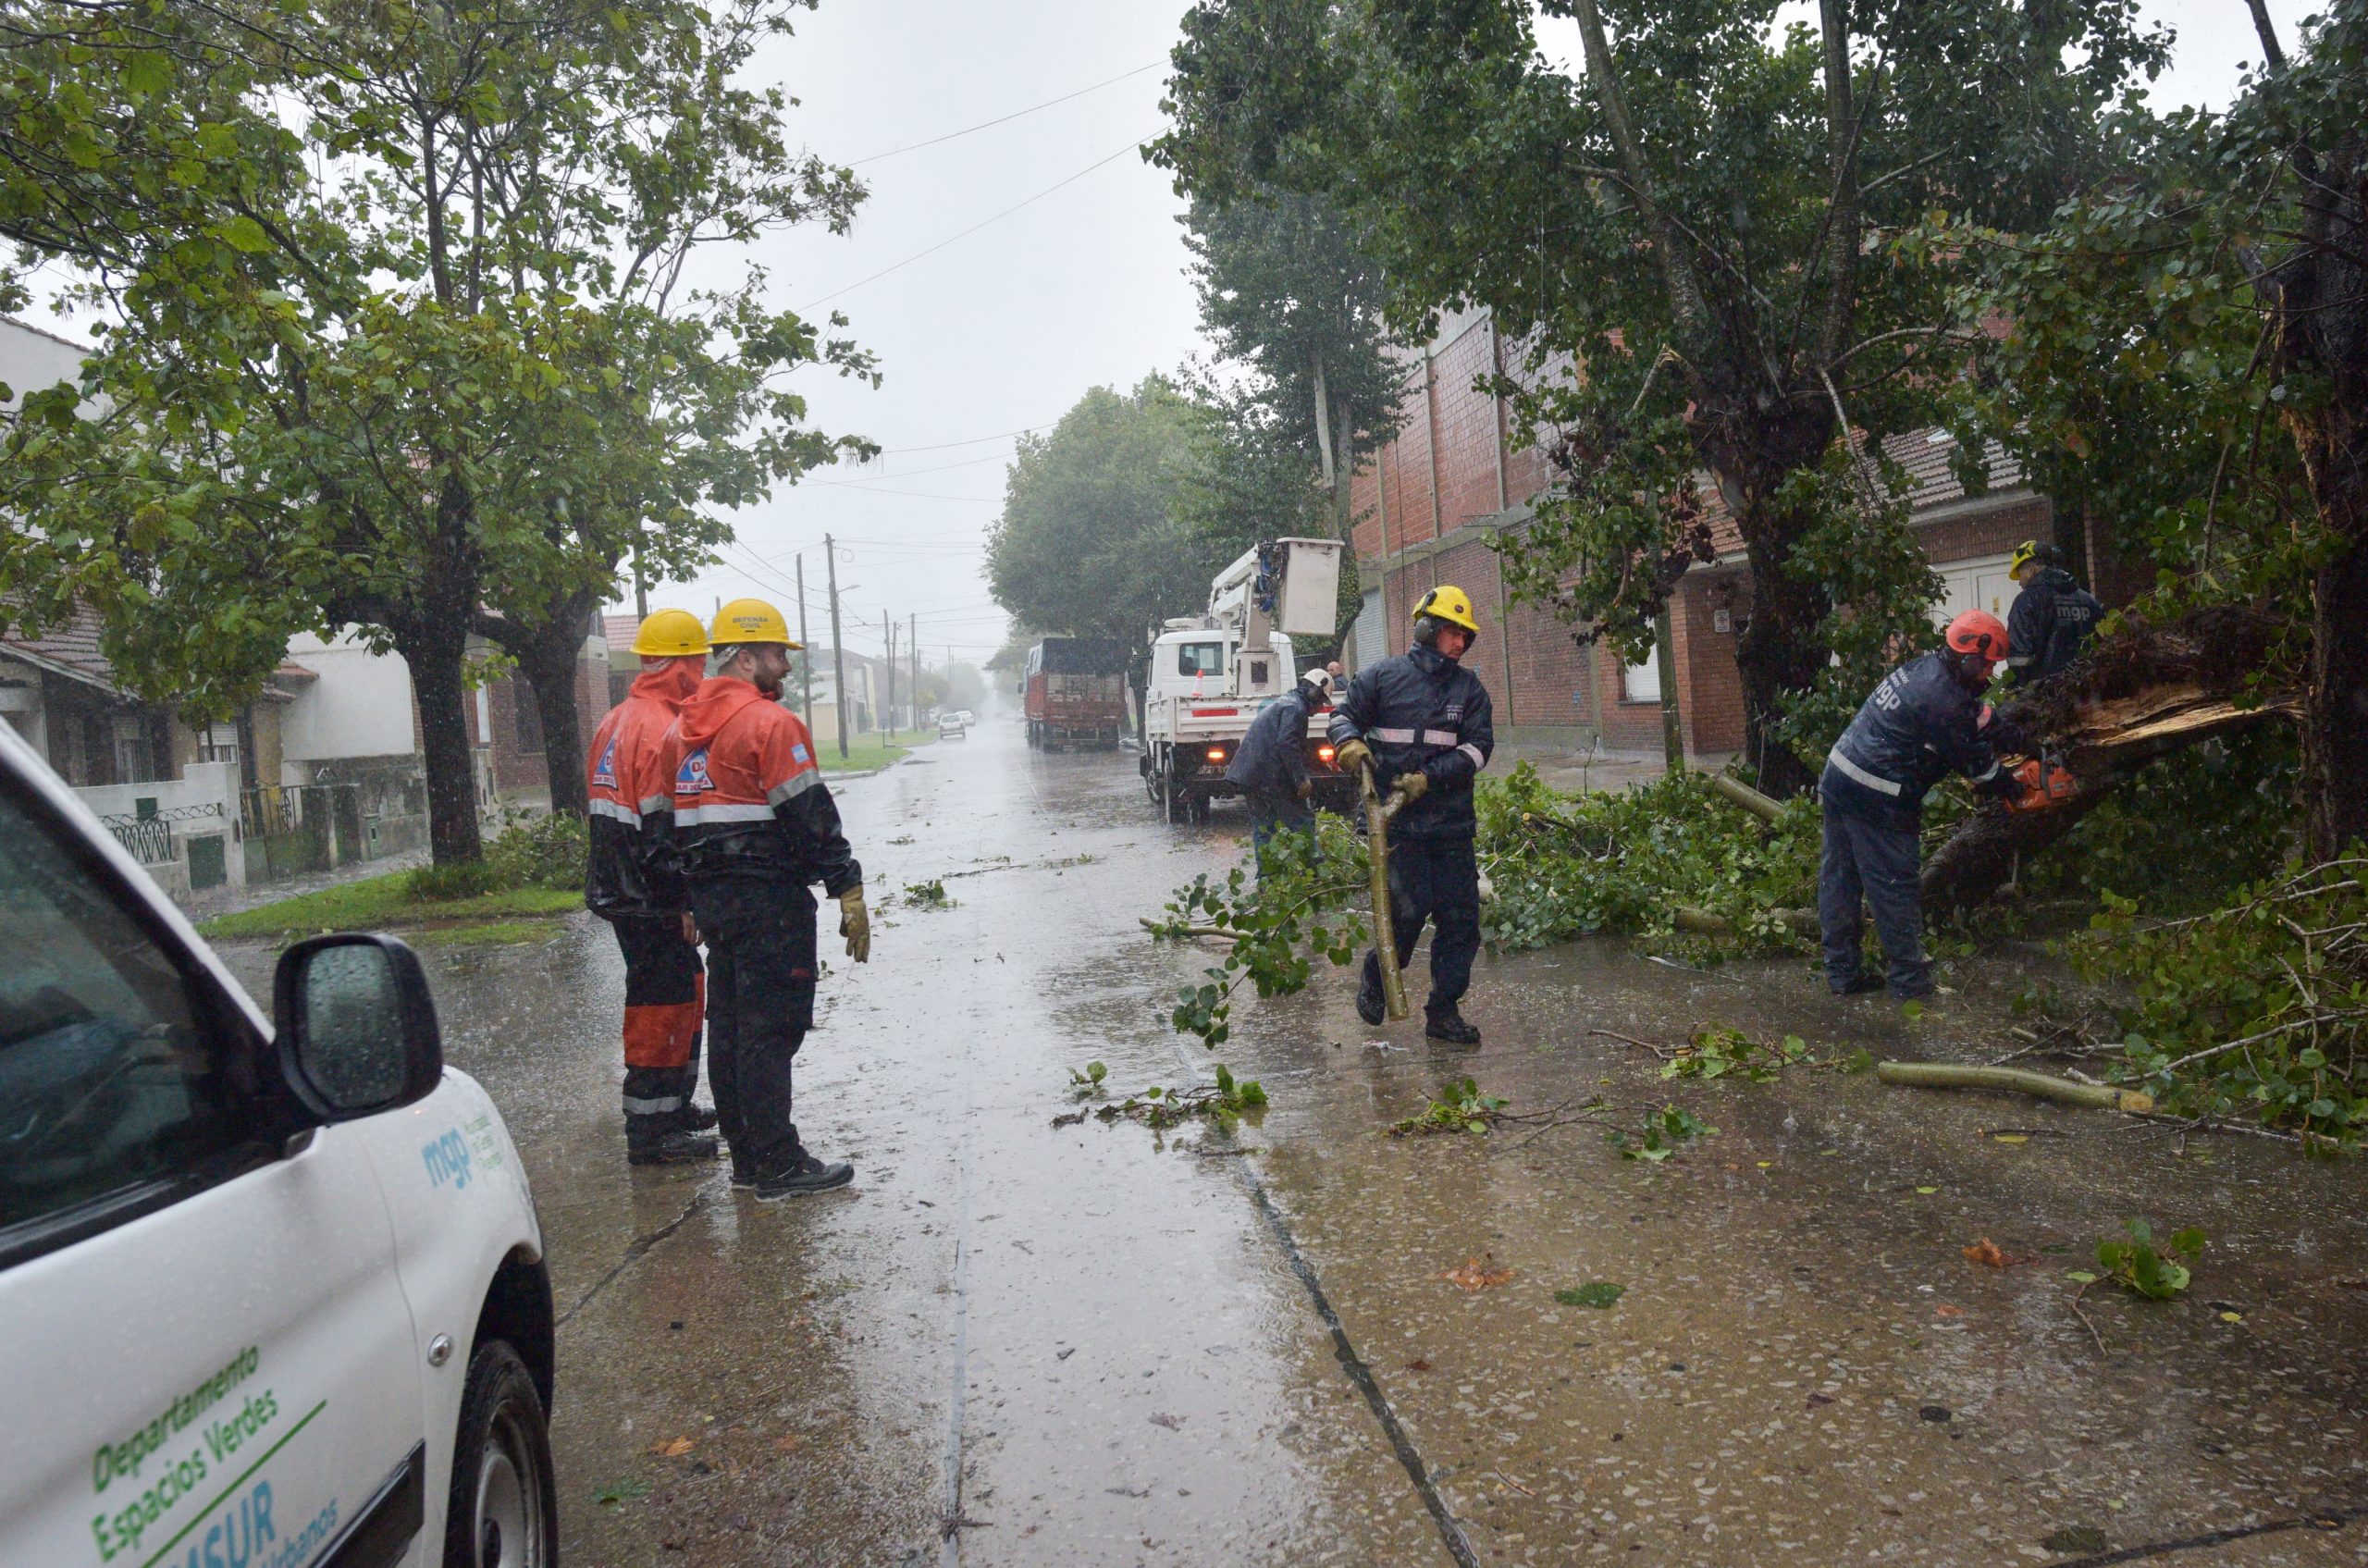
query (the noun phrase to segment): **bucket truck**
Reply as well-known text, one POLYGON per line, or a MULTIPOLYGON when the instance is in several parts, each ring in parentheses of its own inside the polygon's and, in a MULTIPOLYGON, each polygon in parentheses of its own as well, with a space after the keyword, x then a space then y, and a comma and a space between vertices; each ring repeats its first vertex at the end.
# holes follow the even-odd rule
MULTIPOLYGON (((1337 539, 1281 538, 1246 550, 1214 577, 1205 613, 1168 619, 1153 636, 1141 693, 1142 749, 1138 762, 1150 800, 1171 821, 1206 821, 1212 800, 1240 793, 1224 776, 1236 749, 1257 714, 1297 683, 1291 637, 1322 640, 1335 632, 1341 545, 1337 539)), ((1356 799, 1356 783, 1338 772, 1320 721, 1310 728, 1309 759, 1319 803, 1347 812, 1356 799)))

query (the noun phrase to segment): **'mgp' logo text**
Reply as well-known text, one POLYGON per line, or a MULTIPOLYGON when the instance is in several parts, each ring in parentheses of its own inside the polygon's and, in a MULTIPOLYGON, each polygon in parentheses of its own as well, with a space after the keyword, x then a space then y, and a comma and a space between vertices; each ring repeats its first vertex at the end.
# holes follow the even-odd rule
POLYGON ((422 1147, 423 1160, 432 1186, 440 1187, 449 1183, 456 1188, 465 1188, 471 1177, 471 1154, 459 1131, 455 1129, 422 1147))

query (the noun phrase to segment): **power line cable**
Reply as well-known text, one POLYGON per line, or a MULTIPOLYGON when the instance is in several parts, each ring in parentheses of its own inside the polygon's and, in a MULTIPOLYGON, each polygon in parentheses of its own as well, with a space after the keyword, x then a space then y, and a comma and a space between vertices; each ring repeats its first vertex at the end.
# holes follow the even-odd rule
POLYGON ((882 449, 882 455, 892 455, 910 452, 946 450, 988 442, 1032 433, 1052 427, 1058 421, 1049 421, 985 437, 928 445, 882 449))
POLYGON ((935 145, 1005 123, 1092 93, 1155 68, 1167 62, 1156 60, 1104 80, 1028 107, 956 131, 855 160, 846 167, 857 167, 909 152, 935 145))
POLYGON ((907 266, 1050 195, 1111 162, 1145 145, 1152 138, 1147 136, 1121 148, 1038 192, 890 266, 798 306, 801 313, 809 313, 815 308, 907 266))

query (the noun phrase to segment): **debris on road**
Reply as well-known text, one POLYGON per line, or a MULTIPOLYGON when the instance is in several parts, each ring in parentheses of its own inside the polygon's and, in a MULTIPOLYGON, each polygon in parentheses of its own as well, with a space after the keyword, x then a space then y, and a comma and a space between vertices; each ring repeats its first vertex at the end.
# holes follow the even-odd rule
POLYGON ((2066 1105, 2138 1113, 2152 1111, 2154 1098, 2143 1092, 2084 1083, 2019 1068, 1952 1064, 1884 1061, 1877 1065, 1877 1077, 1886 1083, 1935 1088, 1970 1088, 2021 1092, 2066 1105))

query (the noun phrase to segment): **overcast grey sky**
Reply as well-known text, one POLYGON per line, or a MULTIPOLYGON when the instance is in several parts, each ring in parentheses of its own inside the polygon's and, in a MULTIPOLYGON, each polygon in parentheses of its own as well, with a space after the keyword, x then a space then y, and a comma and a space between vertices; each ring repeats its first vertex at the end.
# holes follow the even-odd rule
MULTIPOLYGON (((983 535, 998 510, 1011 430, 1051 423, 1092 384, 1127 385, 1196 351, 1195 316, 1167 178, 1126 149, 1158 130, 1162 68, 1150 68, 1019 119, 859 167, 872 191, 852 237, 786 235, 763 248, 780 302, 800 306, 822 299, 848 315, 857 339, 880 354, 886 384, 877 391, 811 377, 805 387, 822 428, 864 433, 888 449, 876 471, 822 473, 734 517, 740 541, 709 574, 652 597, 702 610, 743 591, 776 599, 789 611, 796 552, 805 550, 816 641, 824 639, 821 537, 838 537, 846 606, 870 626, 847 628, 848 646, 876 650, 882 614, 917 612, 927 656, 980 658, 1001 644, 1005 625, 981 577, 983 535), (861 281, 1074 176, 1074 181, 875 281, 861 281)), ((992 119, 1166 60, 1182 0, 1036 0, 1025 5, 957 0, 826 0, 767 61, 796 97, 793 132, 831 160, 857 160, 992 119)), ((2260 58, 2244 0, 2149 0, 2142 9, 2180 34, 2173 69, 2153 93, 2157 104, 2226 102, 2242 62, 2260 58)), ((2270 0, 2288 43, 2310 0, 2270 0)))

